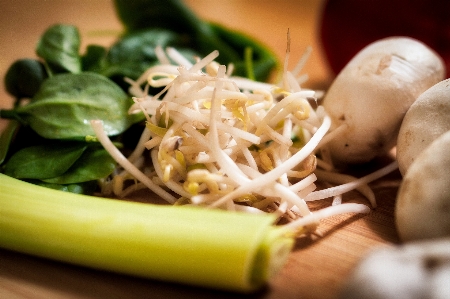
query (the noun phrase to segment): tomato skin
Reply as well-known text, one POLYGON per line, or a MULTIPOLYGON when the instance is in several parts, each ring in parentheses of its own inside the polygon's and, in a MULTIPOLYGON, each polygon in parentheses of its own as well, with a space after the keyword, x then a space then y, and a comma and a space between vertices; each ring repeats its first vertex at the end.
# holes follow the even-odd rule
POLYGON ((450 0, 371 0, 367 1, 355 0, 328 0, 324 3, 320 25, 319 34, 322 47, 331 71, 336 75, 354 55, 367 45, 379 39, 391 36, 408 36, 420 40, 439 53, 446 63, 446 78, 450 77, 450 0))

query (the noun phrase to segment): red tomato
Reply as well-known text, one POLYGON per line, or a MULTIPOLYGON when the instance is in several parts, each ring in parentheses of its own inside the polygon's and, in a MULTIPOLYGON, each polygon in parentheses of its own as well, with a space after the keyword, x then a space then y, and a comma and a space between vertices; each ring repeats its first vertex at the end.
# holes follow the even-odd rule
POLYGON ((446 0, 370 0, 366 1, 358 0, 328 0, 324 5, 321 22, 320 37, 325 55, 332 71, 337 74, 357 52, 370 43, 382 38, 392 36, 408 36, 420 40, 439 53, 446 63, 447 73, 447 78, 450 77, 450 1, 446 0))

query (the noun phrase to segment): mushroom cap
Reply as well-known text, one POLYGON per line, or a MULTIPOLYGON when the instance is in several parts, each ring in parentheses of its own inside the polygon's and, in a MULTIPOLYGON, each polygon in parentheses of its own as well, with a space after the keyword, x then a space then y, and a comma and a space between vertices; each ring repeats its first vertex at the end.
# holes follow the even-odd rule
POLYGON ((397 228, 400 238, 404 241, 450 236, 450 144, 450 131, 447 131, 431 143, 425 150, 420 153, 416 159, 411 165, 404 177, 398 193, 395 209, 395 219, 397 228))
POLYGON ((368 299, 389 299, 393 298, 400 299, 431 298, 429 299, 450 298, 450 286, 449 282, 450 274, 450 238, 443 238, 436 240, 430 240, 418 242, 414 242, 399 246, 393 246, 377 248, 368 253, 355 268, 345 285, 339 297, 343 299, 363 298, 368 299))
POLYGON ((411 105, 421 93, 444 78, 445 68, 442 58, 431 49, 419 41, 406 37, 391 37, 380 40, 369 45, 358 53, 346 66, 335 79, 324 97, 323 106, 332 119, 332 130, 345 122, 348 126, 345 133, 329 142, 330 153, 335 163, 357 163, 366 162, 377 156, 385 153, 395 145, 398 133, 403 117, 411 105))
POLYGON ((404 175, 414 160, 425 148, 429 146, 432 141, 450 129, 450 79, 446 79, 434 85, 419 96, 409 109, 406 114, 401 125, 397 141, 397 158, 400 172, 404 175))

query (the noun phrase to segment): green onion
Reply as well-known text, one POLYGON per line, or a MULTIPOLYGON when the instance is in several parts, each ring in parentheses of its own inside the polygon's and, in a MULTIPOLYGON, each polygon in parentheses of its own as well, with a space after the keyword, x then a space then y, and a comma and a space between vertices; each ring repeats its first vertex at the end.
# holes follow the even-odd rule
POLYGON ((154 279, 232 291, 249 292, 262 286, 284 265, 293 244, 292 236, 286 235, 286 230, 273 225, 275 218, 268 214, 258 215, 185 206, 170 206, 147 204, 67 193, 34 185, 0 174, 0 247, 42 257, 94 268, 154 279))

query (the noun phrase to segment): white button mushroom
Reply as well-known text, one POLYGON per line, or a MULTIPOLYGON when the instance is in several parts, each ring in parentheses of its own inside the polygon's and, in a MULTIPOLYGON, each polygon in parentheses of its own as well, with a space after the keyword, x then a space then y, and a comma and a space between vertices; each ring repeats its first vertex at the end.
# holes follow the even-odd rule
POLYGON ((415 102, 411 105, 404 118, 399 133, 397 143, 397 158, 400 172, 404 175, 411 164, 418 155, 421 152, 435 139, 450 129, 450 78, 436 84, 421 94, 415 102))
POLYGON ((421 298, 433 299, 450 298, 450 238, 423 242, 409 243, 402 246, 377 248, 368 254, 357 266, 351 275, 339 297, 343 299, 363 298, 368 299, 417 299, 421 298))
POLYGON ((445 72, 445 67, 442 59, 439 55, 419 41, 405 37, 391 37, 372 43, 358 53, 346 66, 335 79, 325 96, 323 105, 333 121, 332 130, 342 125, 347 125, 346 132, 330 141, 329 148, 332 158, 337 164, 360 163, 366 162, 379 155, 384 154, 395 145, 401 122, 407 110, 420 94, 444 78, 445 72))
POLYGON ((395 218, 398 234, 403 241, 450 236, 450 131, 448 131, 436 139, 424 150, 419 155, 409 168, 404 177, 398 193, 395 209, 395 218))

